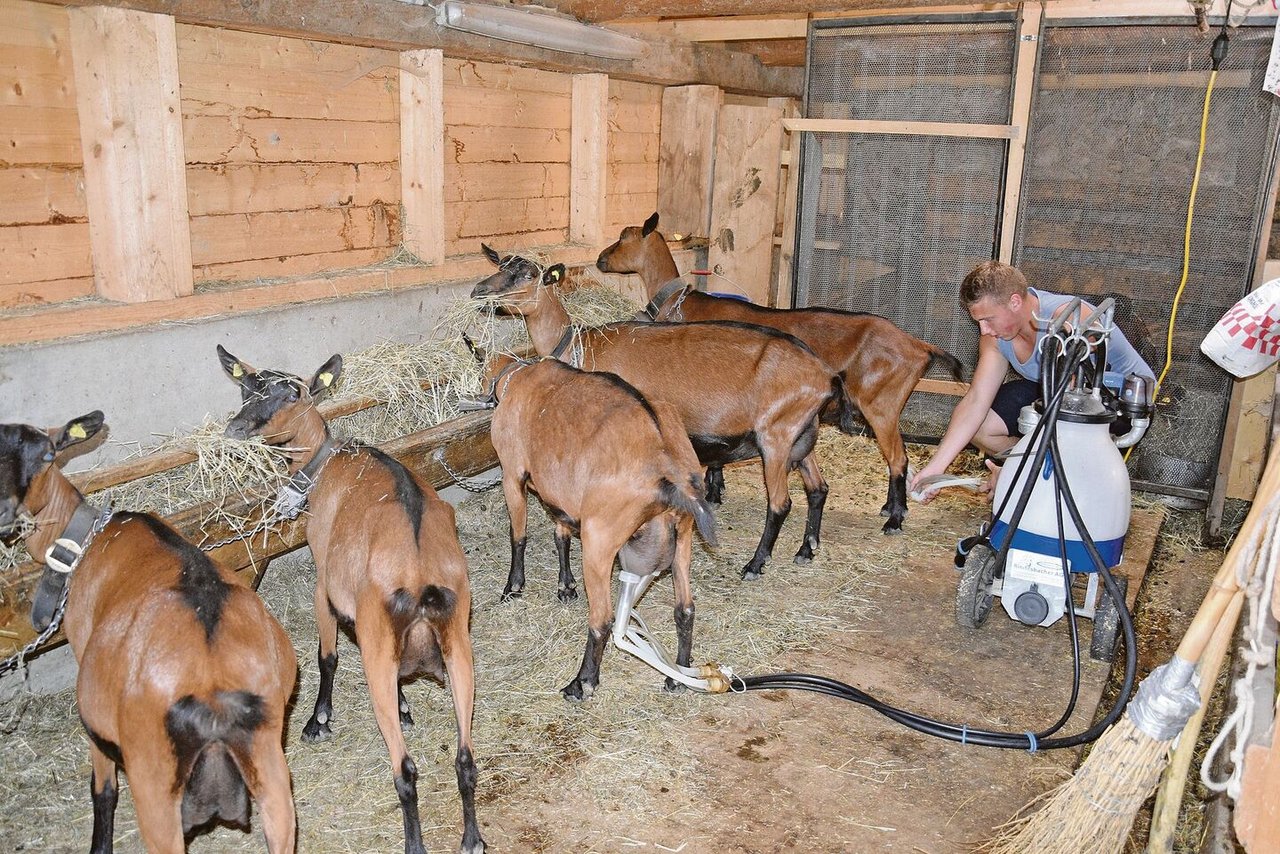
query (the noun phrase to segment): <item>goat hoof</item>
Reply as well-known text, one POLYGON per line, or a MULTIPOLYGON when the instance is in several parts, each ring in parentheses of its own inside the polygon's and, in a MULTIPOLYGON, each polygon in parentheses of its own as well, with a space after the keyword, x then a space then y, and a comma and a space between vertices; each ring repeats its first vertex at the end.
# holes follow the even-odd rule
POLYGON ((741 580, 746 581, 755 581, 760 579, 763 574, 763 569, 753 569, 749 567, 744 569, 741 576, 741 580))
POLYGON ((567 588, 562 588, 557 591, 557 596, 560 602, 567 603, 574 601, 578 598, 578 593, 575 587, 571 587, 567 588))
POLYGON ((813 558, 813 552, 802 550, 801 552, 797 553, 793 559, 794 564, 802 566, 810 564, 813 558))
POLYGON ((886 522, 882 529, 883 534, 891 536, 894 535, 899 535, 903 533, 901 525, 901 520, 896 521, 891 518, 890 521, 886 522))
POLYGON ((406 710, 402 710, 399 714, 400 723, 402 727, 409 727, 414 726, 414 721, 410 712, 406 710))
POLYGON ((664 682, 664 692, 672 694, 679 694, 686 693, 689 689, 685 684, 678 682, 670 677, 667 677, 664 682))
POLYGON ((332 732, 328 723, 322 724, 313 719, 306 724, 300 739, 305 743, 313 743, 326 740, 332 736, 332 732))
POLYGON ((595 686, 585 683, 580 678, 576 678, 562 689, 562 693, 566 700, 573 702, 582 702, 588 699, 594 694, 595 686))
POLYGON ((484 841, 482 840, 469 845, 464 842, 459 849, 460 854, 485 854, 486 848, 484 841))
POLYGON ((505 588, 500 597, 500 602, 506 602, 515 599, 520 599, 523 595, 523 589, 517 589, 505 588))

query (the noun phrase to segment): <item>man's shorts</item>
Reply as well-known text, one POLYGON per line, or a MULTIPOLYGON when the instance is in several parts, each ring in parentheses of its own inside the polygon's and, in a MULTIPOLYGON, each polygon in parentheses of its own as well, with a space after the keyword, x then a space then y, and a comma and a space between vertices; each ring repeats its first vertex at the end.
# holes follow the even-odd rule
POLYGON ((1004 382, 998 391, 991 408, 1003 421, 1010 436, 1015 437, 1020 435, 1017 424, 1019 414, 1022 408, 1038 399, 1040 391, 1039 383, 1021 378, 1004 382))
MULTIPOLYGON (((1039 399, 1040 389, 1039 383, 1021 378, 1004 382, 998 391, 991 408, 1002 419, 1010 436, 1017 438, 1020 434, 1018 427, 1018 416, 1023 407, 1039 399)), ((1131 430, 1131 423, 1128 417, 1122 414, 1110 426, 1109 432, 1113 435, 1123 435, 1131 430)))

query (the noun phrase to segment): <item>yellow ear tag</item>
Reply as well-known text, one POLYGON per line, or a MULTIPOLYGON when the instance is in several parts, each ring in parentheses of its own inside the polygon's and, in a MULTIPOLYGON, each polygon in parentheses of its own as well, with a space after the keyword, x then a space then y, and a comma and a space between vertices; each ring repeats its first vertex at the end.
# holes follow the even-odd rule
POLYGON ((329 387, 334 380, 333 374, 326 372, 319 374, 319 378, 325 387, 329 387))
POLYGON ((68 433, 72 438, 79 439, 81 440, 87 438, 87 433, 83 427, 78 423, 75 423, 69 428, 68 433))
POLYGON ((231 371, 231 375, 235 378, 239 378, 243 376, 244 370, 239 362, 233 364, 231 371))
POLYGON ((553 281, 559 281, 561 276, 560 270, 552 270, 552 277, 553 281))

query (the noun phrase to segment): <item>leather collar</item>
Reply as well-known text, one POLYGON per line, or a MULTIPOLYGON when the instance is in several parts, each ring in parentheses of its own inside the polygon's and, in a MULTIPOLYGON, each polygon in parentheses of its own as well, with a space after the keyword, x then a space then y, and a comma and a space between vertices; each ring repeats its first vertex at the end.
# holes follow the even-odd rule
POLYGON ((666 303, 676 294, 688 288, 687 284, 680 278, 675 278, 663 285, 637 316, 637 320, 654 322, 658 320, 666 303))

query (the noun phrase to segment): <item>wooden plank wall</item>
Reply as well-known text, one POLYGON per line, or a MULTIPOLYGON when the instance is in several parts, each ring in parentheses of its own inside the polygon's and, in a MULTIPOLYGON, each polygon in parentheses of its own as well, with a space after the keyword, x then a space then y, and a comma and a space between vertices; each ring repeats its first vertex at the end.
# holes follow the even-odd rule
POLYGON ((444 67, 445 155, 445 255, 477 253, 482 241, 501 251, 568 242, 572 96, 572 76, 539 70, 445 58, 444 67))
POLYGON ((193 257, 196 282, 296 275, 367 264, 390 256, 400 242, 398 53, 394 52, 185 25, 178 25, 178 49, 193 257))
POLYGON ((658 208, 659 144, 663 87, 657 85, 611 80, 609 85, 608 148, 608 175, 606 185, 605 237, 610 243, 622 228, 629 225, 639 225, 658 208))
POLYGON ((70 51, 70 31, 66 9, 15 0, 0 0, 0 93, 0 259, 0 310, 49 304, 86 296, 94 291, 75 86, 70 51))

